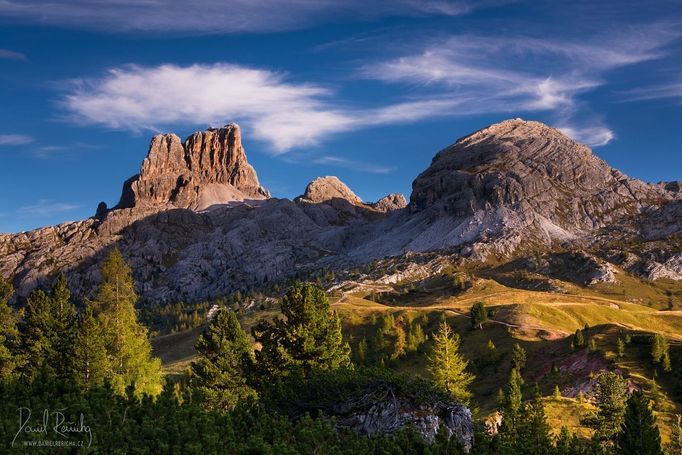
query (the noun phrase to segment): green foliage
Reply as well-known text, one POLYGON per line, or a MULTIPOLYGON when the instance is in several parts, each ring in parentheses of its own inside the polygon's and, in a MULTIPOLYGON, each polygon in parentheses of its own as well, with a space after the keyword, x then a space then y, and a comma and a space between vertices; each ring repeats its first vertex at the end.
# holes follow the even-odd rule
POLYGON ((556 399, 558 399, 562 397, 560 389, 558 385, 555 385, 553 393, 553 397, 556 399))
POLYGON ((672 369, 670 358, 669 349, 669 342, 667 338, 659 334, 654 334, 652 337, 651 357, 654 364, 661 364, 665 372, 670 372, 672 369))
POLYGON ((89 305, 80 316, 76 331, 72 353, 72 359, 73 376, 77 384, 82 388, 86 390, 102 386, 109 372, 109 361, 107 354, 106 342, 102 334, 102 328, 92 312, 92 308, 89 305))
POLYGON ((621 429, 617 436, 617 450, 618 454, 627 455, 663 455, 659 430, 654 416, 649 405, 649 400, 645 397, 643 393, 638 391, 632 394, 627 401, 627 405, 621 429))
POLYGON ((625 343, 623 339, 619 337, 617 340, 617 355, 619 359, 623 358, 625 354, 625 343))
POLYGON ((595 341, 594 338, 591 338, 588 343, 588 351, 591 353, 596 353, 598 349, 595 341))
POLYGON ((254 356, 249 337, 242 329, 235 313, 223 307, 214 316, 195 344, 198 358, 191 366, 190 379, 190 387, 209 409, 233 409, 239 401, 249 397, 255 397, 255 391, 247 385, 247 375, 253 366, 254 356))
POLYGON ((287 291, 281 302, 281 310, 286 319, 276 318, 273 322, 263 321, 256 325, 252 330, 255 341, 261 344, 261 349, 256 352, 256 363, 259 377, 266 381, 273 377, 285 375, 294 369, 301 369, 304 374, 314 369, 335 369, 350 366, 350 347, 342 338, 340 318, 332 309, 323 290, 311 284, 296 284, 287 291))
POLYGON ((620 429, 625 411, 625 405, 628 392, 627 381, 618 374, 611 372, 607 372, 599 375, 596 380, 594 387, 594 400, 598 410, 584 419, 583 423, 595 430, 594 439, 599 442, 608 446, 612 444, 620 429))
POLYGON ((498 363, 500 358, 500 354, 492 340, 489 339, 486 347, 486 351, 483 360, 485 364, 489 364, 493 365, 498 363))
POLYGON ((524 368, 527 358, 526 350, 517 343, 512 347, 512 357, 511 361, 512 369, 516 369, 516 370, 520 371, 524 368))
POLYGON ((40 289, 31 293, 26 304, 23 323, 20 327, 20 351, 24 365, 22 369, 24 374, 29 377, 42 370, 47 374, 53 375, 63 379, 69 376, 72 371, 71 363, 72 357, 69 352, 74 342, 77 313, 75 307, 70 301, 70 292, 64 275, 60 275, 56 281, 49 295, 40 289))
POLYGON ((17 366, 18 360, 13 353, 15 346, 18 342, 18 335, 17 324, 20 316, 10 307, 8 302, 14 291, 11 282, 0 276, 0 378, 8 378, 14 371, 17 366))
POLYGON ((483 329, 483 324, 489 320, 488 313, 483 302, 476 302, 472 307, 470 313, 472 324, 472 326, 479 329, 483 329))
POLYGON ((573 346, 577 349, 583 348, 585 345, 585 340, 583 332, 581 329, 577 329, 574 335, 573 342, 573 346))
POLYGON ((433 378, 435 383, 445 389, 455 398, 463 403, 467 403, 471 397, 471 393, 468 388, 475 378, 474 376, 466 371, 468 363, 459 352, 460 340, 458 334, 454 333, 447 323, 441 323, 437 332, 433 336, 434 346, 427 360, 427 367, 433 378))
POLYGON ((394 348, 391 357, 392 360, 398 359, 404 355, 406 350, 406 334, 403 325, 402 320, 396 321, 395 330, 395 337, 394 348))
POLYGON ((104 261, 101 268, 102 280, 97 290, 95 300, 89 303, 100 326, 106 348, 109 362, 107 375, 115 392, 124 395, 127 387, 133 383, 136 394, 146 393, 152 395, 158 394, 161 390, 162 374, 160 360, 151 357, 151 347, 148 337, 147 329, 138 322, 135 306, 138 297, 135 291, 131 270, 118 249, 113 249, 104 261))
POLYGON ((682 416, 678 414, 674 416, 672 428, 670 441, 667 447, 668 453, 670 455, 682 455, 682 416))
POLYGON ((415 352, 419 350, 422 345, 426 340, 426 337, 421 324, 419 321, 414 321, 409 327, 409 331, 407 337, 407 352, 415 352))

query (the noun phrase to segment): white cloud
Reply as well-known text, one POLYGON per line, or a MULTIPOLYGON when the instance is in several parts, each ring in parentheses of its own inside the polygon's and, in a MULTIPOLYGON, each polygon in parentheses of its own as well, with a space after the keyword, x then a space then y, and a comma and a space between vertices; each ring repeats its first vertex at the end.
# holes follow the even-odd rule
POLYGON ((16 134, 0 134, 0 145, 14 146, 27 144, 32 142, 35 140, 31 137, 26 135, 16 134))
POLYGON ((319 86, 287 82, 284 75, 263 70, 224 64, 187 66, 164 65, 150 68, 134 66, 112 69, 101 79, 72 81, 68 95, 64 99, 64 104, 75 119, 85 123, 98 123, 114 128, 137 130, 144 128, 155 130, 174 124, 207 125, 220 125, 233 120, 245 122, 256 138, 269 142, 278 153, 294 147, 314 144, 323 136, 349 128, 354 120, 348 115, 328 107, 325 100, 332 92, 319 86))
POLYGON ((477 8, 493 6, 504 1, 432 0, 374 0, 370 2, 359 0, 296 0, 290 1, 270 0, 176 0, 73 0, 56 2, 52 0, 0 0, 0 16, 20 21, 69 27, 102 30, 117 33, 133 31, 201 35, 215 33, 264 32, 296 29, 327 21, 370 19, 385 16, 400 16, 422 14, 457 15, 468 13, 477 8))
POLYGON ((396 168, 392 167, 370 164, 334 156, 323 156, 313 160, 314 164, 328 165, 345 168, 367 173, 378 174, 387 174, 392 172, 396 168))
POLYGON ((4 59, 19 60, 25 61, 28 59, 27 58, 24 54, 17 52, 5 49, 0 49, 0 59, 4 59))
POLYGON ((166 65, 148 68, 133 65, 108 71, 103 78, 70 81, 63 104, 73 120, 86 124, 101 124, 112 128, 138 131, 145 129, 157 131, 173 125, 217 126, 233 120, 242 123, 250 130, 253 137, 271 144, 274 153, 282 153, 294 148, 308 147, 333 134, 356 128, 417 121, 453 107, 457 104, 451 100, 429 100, 404 102, 377 108, 363 109, 339 108, 331 105, 332 91, 317 85, 289 82, 284 75, 264 70, 226 64, 198 65, 185 67, 166 65))
POLYGON ((644 101, 649 100, 682 98, 682 83, 670 83, 666 84, 662 84, 634 89, 623 93, 625 96, 625 101, 644 101))
POLYGON ((615 137, 615 133, 607 127, 601 126, 578 127, 574 126, 565 126, 557 128, 562 132, 573 139, 577 141, 592 147, 596 147, 605 145, 612 141, 615 137))
POLYGON ((19 208, 16 213, 21 217, 39 217, 52 215, 78 209, 80 206, 72 204, 55 202, 48 199, 40 199, 37 203, 19 208))

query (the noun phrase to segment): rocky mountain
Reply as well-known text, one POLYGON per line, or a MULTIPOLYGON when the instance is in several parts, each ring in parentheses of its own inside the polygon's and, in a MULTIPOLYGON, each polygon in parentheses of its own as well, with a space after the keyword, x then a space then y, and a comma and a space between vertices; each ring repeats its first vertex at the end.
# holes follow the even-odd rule
POLYGON ((213 205, 231 201, 242 201, 248 199, 265 199, 270 197, 269 193, 260 186, 255 170, 248 162, 241 141, 241 132, 239 126, 234 123, 219 129, 209 129, 203 132, 196 132, 181 143, 180 138, 174 134, 158 135, 153 138, 139 174, 125 182, 121 199, 116 208, 128 208, 154 206, 203 210, 213 205))
MULTIPOLYGON (((132 263, 140 292, 149 301, 196 300, 287 278, 296 272, 329 268, 342 272, 376 260, 388 265, 367 279, 388 281, 436 273, 446 262, 452 264, 518 261, 527 255, 560 254, 547 263, 561 262, 563 252, 574 250, 592 272, 581 278, 585 283, 608 279, 612 264, 648 279, 681 278, 682 190, 679 182, 651 184, 627 177, 592 154, 591 150, 544 124, 516 119, 495 124, 465 137, 438 153, 428 168, 415 179, 409 205, 403 195, 390 195, 374 203, 364 202, 336 177, 316 178, 295 201, 273 198, 261 187, 241 145, 239 127, 233 124, 193 134, 183 142, 175 135, 154 136, 140 172, 125 183, 121 200, 112 210, 100 205, 94 218, 23 233, 0 235, 0 274, 12 277, 21 296, 61 271, 68 273, 75 293, 83 298, 98 280, 97 264, 106 249, 115 243, 132 263), (401 262, 399 271, 392 265, 401 262)), ((537 270, 554 270, 551 265, 537 270)))

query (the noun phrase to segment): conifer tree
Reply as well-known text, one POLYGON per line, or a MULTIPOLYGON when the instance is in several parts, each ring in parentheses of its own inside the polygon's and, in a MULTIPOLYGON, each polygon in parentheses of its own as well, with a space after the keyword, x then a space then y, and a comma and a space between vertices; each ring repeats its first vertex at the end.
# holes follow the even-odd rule
POLYGON ((114 247, 103 263, 101 269, 102 280, 97 290, 95 301, 91 302, 96 319, 101 327, 109 362, 108 376, 111 380, 112 389, 122 396, 128 386, 134 384, 136 394, 147 393, 153 395, 160 393, 162 385, 162 374, 160 361, 152 356, 147 329, 139 323, 135 307, 138 297, 135 290, 131 270, 118 249, 114 247))
POLYGON ((524 368, 527 358, 526 350, 517 343, 516 342, 512 348, 512 358, 511 362, 513 369, 517 369, 519 372, 524 368))
POLYGON ((545 413, 541 395, 538 387, 536 385, 534 393, 533 399, 525 405, 521 418, 519 436, 516 446, 521 450, 517 452, 527 455, 546 455, 549 450, 552 446, 552 438, 550 434, 550 428, 545 413))
POLYGON ((622 378, 619 374, 612 372, 607 372, 599 375, 596 380, 594 388, 594 397, 597 408, 597 412, 587 417, 583 423, 595 430, 594 437, 595 441, 602 443, 607 446, 612 445, 623 421, 623 417, 625 410, 625 403, 628 391, 626 380, 622 378))
POLYGON ((417 320, 410 325, 407 341, 407 350, 411 352, 417 351, 421 345, 425 342, 425 335, 421 324, 417 320))
POLYGON ((86 390, 102 386, 110 370, 108 357, 101 326, 93 314, 91 306, 87 305, 84 312, 80 316, 77 326, 73 347, 73 358, 72 365, 74 377, 79 386, 86 390))
POLYGON ((669 455, 682 455, 682 415, 674 415, 671 433, 670 441, 667 448, 669 455))
POLYGON ((39 370, 44 369, 44 373, 63 378, 67 377, 72 371, 71 364, 72 358, 71 351, 75 335, 75 328, 77 312, 70 300, 70 293, 66 279, 61 273, 55 283, 49 295, 41 290, 36 290, 29 296, 25 310, 23 323, 21 327, 21 351, 25 360, 23 371, 28 377, 33 377, 39 370))
POLYGON ((367 340, 364 338, 358 343, 357 348, 356 356, 359 364, 362 365, 366 364, 367 360, 367 356, 368 346, 367 340))
POLYGON ((396 335, 393 352, 390 358, 394 360, 401 357, 405 354, 406 346, 406 334, 401 321, 397 321, 395 328, 395 335, 396 335))
POLYGON ((221 308, 211 320, 205 330, 199 337, 195 345, 198 358, 191 366, 190 383, 193 390, 208 408, 215 409, 232 410, 239 400, 250 396, 255 397, 255 391, 247 385, 247 374, 254 361, 254 355, 249 338, 243 330, 235 313, 225 308, 221 308))
POLYGON ((581 329, 577 329, 574 335, 573 344, 573 346, 577 349, 579 349, 585 346, 585 341, 584 337, 583 332, 581 329))
POLYGON ((12 284, 0 275, 0 379, 9 378, 16 368, 18 361, 14 352, 16 347, 18 333, 17 329, 18 315, 9 305, 9 300, 14 292, 12 284))
POLYGON ((483 324, 489 320, 487 310, 482 302, 476 302, 471 309, 471 319, 473 327, 480 329, 483 329, 483 324))
POLYGON ((619 337, 617 341, 617 355, 619 359, 623 359, 625 352, 625 343, 622 338, 619 337))
POLYGON ((333 311, 323 290, 311 284, 296 284, 287 291, 281 302, 281 310, 286 319, 276 318, 273 322, 263 321, 251 329, 255 340, 262 345, 261 350, 256 352, 257 367, 261 378, 267 378, 271 375, 285 374, 291 369, 301 370, 305 375, 314 369, 331 370, 350 366, 350 346, 343 341, 340 320, 337 314, 333 311))
POLYGON ((468 403, 472 393, 467 389, 473 381, 475 377, 466 371, 468 363, 459 352, 460 340, 458 334, 452 332, 450 326, 446 323, 441 323, 438 332, 433 335, 434 346, 431 353, 427 359, 427 367, 434 379, 435 383, 451 393, 454 398, 464 403, 468 403))
POLYGON ((618 454, 627 455, 663 455, 661 444, 660 432, 656 423, 656 419, 651 410, 648 400, 640 390, 632 394, 627 401, 627 405, 621 429, 617 437, 617 442, 618 454))

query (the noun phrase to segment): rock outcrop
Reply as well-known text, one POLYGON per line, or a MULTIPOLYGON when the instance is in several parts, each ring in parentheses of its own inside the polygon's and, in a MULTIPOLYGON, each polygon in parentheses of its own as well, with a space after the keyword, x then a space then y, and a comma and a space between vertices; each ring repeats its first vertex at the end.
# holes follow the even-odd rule
POLYGON ((327 202, 336 199, 344 200, 354 205, 359 205, 363 204, 362 200, 356 195, 355 195, 351 189, 335 176, 328 176, 324 177, 319 177, 310 182, 307 186, 303 195, 300 196, 296 199, 303 202, 318 203, 327 202))
POLYGON ((453 438, 468 453, 473 446, 474 438, 474 425, 470 409, 459 403, 450 401, 443 401, 434 397, 419 399, 396 390, 390 383, 383 381, 374 381, 371 391, 336 404, 328 412, 335 416, 338 426, 352 429, 364 435, 387 434, 391 435, 402 429, 412 427, 429 442, 434 442, 439 432, 443 431, 448 438, 453 438))
POLYGON ((270 196, 266 190, 260 186, 255 170, 248 162, 241 141, 241 134, 239 126, 235 124, 230 124, 218 129, 211 128, 205 131, 192 134, 182 144, 179 137, 174 134, 157 135, 152 139, 147 156, 142 165, 139 174, 125 182, 121 199, 117 208, 150 207, 148 206, 182 208, 201 210, 218 204, 249 199, 264 199, 270 196))

